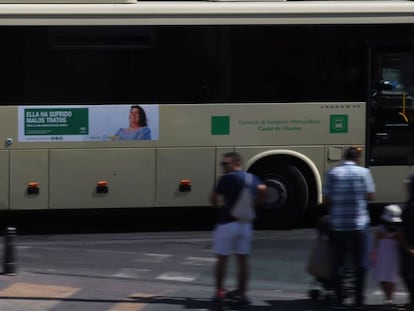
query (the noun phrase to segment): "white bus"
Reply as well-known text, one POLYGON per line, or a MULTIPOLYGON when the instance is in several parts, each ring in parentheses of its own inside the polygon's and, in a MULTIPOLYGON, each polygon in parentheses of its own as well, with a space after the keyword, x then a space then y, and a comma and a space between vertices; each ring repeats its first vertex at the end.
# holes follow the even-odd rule
POLYGON ((363 147, 366 165, 372 170, 377 187, 377 203, 403 202, 405 198, 404 180, 414 163, 413 68, 411 58, 414 36, 414 1, 283 1, 277 2, 167 1, 96 1, 78 0, 84 3, 63 3, 58 1, 14 0, 0 4, 0 86, 0 139, 4 142, 0 148, 0 210, 71 210, 167 207, 207 207, 209 195, 220 173, 219 163, 223 152, 236 151, 242 155, 246 169, 260 176, 270 187, 268 202, 258 210, 259 220, 275 226, 292 224, 300 219, 309 208, 317 208, 321 202, 323 178, 327 170, 341 162, 344 147, 355 145, 363 147), (127 128, 130 109, 137 104, 146 112, 148 135, 145 140, 120 140, 119 128, 127 128))

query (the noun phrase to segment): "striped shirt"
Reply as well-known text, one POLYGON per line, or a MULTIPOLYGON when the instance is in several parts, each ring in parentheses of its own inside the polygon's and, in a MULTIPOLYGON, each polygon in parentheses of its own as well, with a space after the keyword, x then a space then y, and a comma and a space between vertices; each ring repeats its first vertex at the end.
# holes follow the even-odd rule
POLYGON ((324 183, 323 191, 325 196, 329 198, 330 204, 330 213, 331 229, 337 231, 360 230, 366 228, 370 221, 367 206, 367 193, 375 193, 375 185, 369 169, 356 165, 356 163, 351 161, 345 161, 343 164, 334 168, 327 173, 324 183))

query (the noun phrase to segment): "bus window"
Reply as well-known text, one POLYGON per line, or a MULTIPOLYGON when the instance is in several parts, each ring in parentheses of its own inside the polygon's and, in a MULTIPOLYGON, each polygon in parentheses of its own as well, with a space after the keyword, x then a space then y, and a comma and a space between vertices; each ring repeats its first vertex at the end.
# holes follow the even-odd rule
POLYGON ((405 60, 408 56, 409 51, 402 46, 399 50, 394 47, 392 50, 384 48, 373 49, 371 55, 371 77, 372 85, 370 125, 370 157, 369 161, 370 165, 410 165, 414 164, 414 142, 412 138, 414 134, 414 99, 413 95, 407 92, 406 87, 403 83, 401 75, 401 70, 405 60))

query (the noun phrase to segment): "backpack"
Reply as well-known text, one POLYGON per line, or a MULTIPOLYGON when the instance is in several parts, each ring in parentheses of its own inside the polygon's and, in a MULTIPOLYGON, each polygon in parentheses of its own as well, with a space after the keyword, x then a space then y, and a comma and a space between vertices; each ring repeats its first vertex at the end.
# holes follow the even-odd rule
POLYGON ((252 183, 253 175, 246 173, 243 187, 237 199, 235 204, 232 208, 230 212, 231 216, 235 217, 238 221, 243 223, 250 222, 254 220, 256 216, 254 208, 254 200, 251 192, 250 187, 252 183))

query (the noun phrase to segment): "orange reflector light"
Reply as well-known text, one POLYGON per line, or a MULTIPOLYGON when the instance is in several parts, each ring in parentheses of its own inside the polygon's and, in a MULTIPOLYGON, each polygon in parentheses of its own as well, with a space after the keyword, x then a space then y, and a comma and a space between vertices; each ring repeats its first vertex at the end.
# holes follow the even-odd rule
POLYGON ((27 194, 32 195, 38 195, 40 191, 38 182, 29 182, 27 186, 27 194))
POLYGON ((180 179, 179 191, 182 192, 191 192, 191 181, 188 179, 182 179, 181 181, 180 179))
POLYGON ((186 186, 190 185, 191 181, 188 179, 183 179, 180 181, 180 185, 185 186, 186 186))
POLYGON ((36 182, 29 182, 28 185, 29 188, 38 188, 38 183, 36 182))
POLYGON ((101 187, 106 187, 108 183, 106 182, 108 181, 98 181, 97 185, 101 187))

